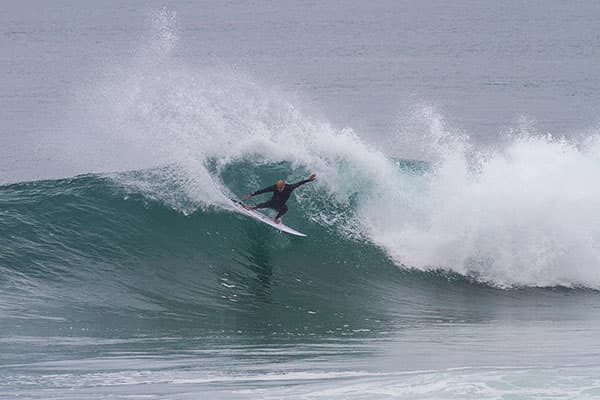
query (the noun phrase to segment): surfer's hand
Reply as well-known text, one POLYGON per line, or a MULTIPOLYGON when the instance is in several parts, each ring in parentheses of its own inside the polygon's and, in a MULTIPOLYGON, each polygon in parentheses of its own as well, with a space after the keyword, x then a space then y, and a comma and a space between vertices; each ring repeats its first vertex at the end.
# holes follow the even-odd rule
POLYGON ((251 198, 253 196, 250 194, 248 194, 244 196, 243 199, 243 200, 247 200, 251 198))
POLYGON ((309 177, 308 179, 311 181, 314 181, 315 180, 317 175, 315 174, 317 173, 312 173, 309 177))

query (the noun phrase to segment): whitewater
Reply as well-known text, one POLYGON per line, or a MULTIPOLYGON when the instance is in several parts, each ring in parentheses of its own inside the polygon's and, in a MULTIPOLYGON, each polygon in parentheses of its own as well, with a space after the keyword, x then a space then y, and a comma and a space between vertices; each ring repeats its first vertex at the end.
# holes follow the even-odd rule
MULTIPOLYGON (((0 398, 242 398, 595 398, 600 396, 598 293, 600 286, 600 193, 595 183, 600 171, 600 134, 593 118, 582 125, 570 124, 563 109, 582 107, 554 104, 551 95, 545 104, 561 122, 535 121, 536 106, 515 115, 512 121, 461 124, 454 89, 461 87, 473 97, 492 86, 541 99, 563 85, 565 79, 529 81, 526 75, 507 69, 474 89, 460 81, 444 86, 453 99, 445 106, 424 96, 403 96, 401 109, 384 118, 390 104, 369 106, 372 117, 360 119, 360 97, 369 98, 375 91, 389 102, 407 82, 386 90, 375 71, 361 82, 362 64, 380 61, 380 75, 396 69, 383 55, 395 53, 397 44, 373 45, 396 28, 398 17, 420 32, 426 61, 414 74, 433 61, 452 60, 433 40, 440 32, 464 35, 447 45, 465 57, 494 57, 512 42, 515 57, 539 55, 531 64, 543 71, 553 47, 518 48, 519 37, 503 37, 478 5, 464 21, 458 16, 467 6, 407 10, 393 3, 382 6, 390 14, 377 24, 379 13, 355 3, 329 26, 333 5, 292 5, 285 13, 261 3, 253 12, 228 3, 201 10, 187 3, 171 7, 75 6, 83 20, 74 23, 49 6, 48 17, 31 17, 15 4, 5 16, 2 43, 34 78, 29 87, 19 78, 6 83, 14 94, 0 99, 13 113, 4 115, 0 171, 0 398), (291 238, 254 222, 235 210, 230 201, 281 179, 292 182, 313 172, 318 180, 293 192, 285 222, 309 236, 291 238), (70 84, 49 90, 43 83, 42 70, 20 44, 68 55, 69 32, 83 33, 74 46, 87 53, 87 37, 94 38, 98 51, 93 63, 72 68, 57 61, 47 72, 60 82, 62 69, 74 68, 70 84), (301 91, 272 71, 276 64, 293 76, 304 58, 323 63, 321 77, 306 64, 301 91), (248 44, 244 36, 282 35, 300 55, 291 59, 282 43, 248 44), (367 31, 364 49, 342 40, 338 49, 304 26, 323 29, 328 38, 353 37, 367 31), (490 55, 475 44, 461 46, 473 22, 489 41, 490 55), (37 116, 28 124, 18 117, 22 107, 37 116), (294 41, 297 35, 313 38, 313 47, 294 41), (230 31, 221 29, 231 18, 242 22, 230 31), (419 10, 433 19, 409 21, 419 10), (289 24, 267 24, 275 14, 289 24), (251 52, 244 65, 236 52, 251 52), (109 21, 120 27, 97 31, 109 21), (64 21, 66 28, 55 32, 56 21, 64 21), (333 85, 337 73, 348 81, 333 85)), ((565 11, 564 32, 572 32, 575 21, 588 30, 587 8, 581 4, 565 11)), ((571 58, 573 45, 586 47, 567 35, 556 39, 557 57, 571 58)), ((572 96, 589 100, 593 72, 572 96)), ((556 15, 542 12, 540 26, 530 27, 533 40, 556 15)), ((516 15, 517 6, 511 2, 493 9, 502 18, 516 15)), ((410 46, 401 62, 421 62, 410 46)), ((586 66, 596 53, 574 51, 586 66)), ((424 78, 405 78, 416 91, 424 78)), ((440 88, 432 83, 429 95, 440 88)))

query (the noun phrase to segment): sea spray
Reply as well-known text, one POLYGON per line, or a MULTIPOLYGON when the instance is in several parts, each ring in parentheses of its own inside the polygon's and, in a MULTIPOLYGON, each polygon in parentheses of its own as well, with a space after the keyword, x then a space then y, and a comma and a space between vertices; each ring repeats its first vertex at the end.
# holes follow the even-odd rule
POLYGON ((448 127, 432 106, 416 107, 419 124, 425 131, 413 132, 405 127, 399 133, 405 139, 421 133, 420 150, 404 156, 429 162, 418 174, 401 167, 393 149, 377 146, 366 133, 337 127, 309 115, 284 92, 255 81, 244 73, 228 67, 195 68, 174 55, 177 41, 174 19, 163 11, 156 19, 155 34, 128 61, 104 66, 97 80, 82 85, 72 134, 49 149, 79 172, 139 171, 112 176, 118 183, 187 215, 199 209, 230 209, 229 197, 242 195, 240 188, 223 179, 224 170, 243 164, 249 181, 258 186, 270 184, 251 171, 262 165, 285 165, 281 177, 291 181, 317 171, 319 178, 315 185, 295 197, 306 217, 353 240, 368 241, 381 247, 400 267, 423 269, 446 269, 499 285, 530 285, 534 286, 573 285, 599 287, 600 194, 593 185, 600 169, 597 133, 577 144, 527 131, 507 139, 502 148, 480 152, 464 132, 448 127))

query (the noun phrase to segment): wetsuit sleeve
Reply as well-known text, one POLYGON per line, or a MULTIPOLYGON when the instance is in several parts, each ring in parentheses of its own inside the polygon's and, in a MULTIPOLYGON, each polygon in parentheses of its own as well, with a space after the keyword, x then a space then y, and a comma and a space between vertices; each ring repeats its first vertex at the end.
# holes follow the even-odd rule
POLYGON ((310 179, 306 179, 289 185, 291 188, 291 189, 295 189, 300 186, 309 182, 311 182, 311 180, 310 179))
POLYGON ((274 192, 276 189, 276 185, 272 185, 272 186, 267 187, 259 190, 251 194, 253 196, 269 192, 274 192))

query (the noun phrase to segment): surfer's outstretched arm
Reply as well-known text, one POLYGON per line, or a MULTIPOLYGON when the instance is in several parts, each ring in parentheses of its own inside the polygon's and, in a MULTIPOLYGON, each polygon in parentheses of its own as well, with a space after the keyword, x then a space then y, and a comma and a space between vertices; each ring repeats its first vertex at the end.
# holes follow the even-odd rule
POLYGON ((270 192, 274 192, 276 189, 276 185, 272 185, 272 186, 267 187, 259 190, 251 194, 244 196, 244 200, 246 200, 254 196, 261 194, 270 192))
POLYGON ((312 174, 311 174, 309 178, 289 185, 292 189, 295 189, 300 186, 307 183, 314 181, 316 178, 316 174, 314 173, 312 174))
POLYGON ((255 196, 261 194, 270 192, 274 192, 276 189, 276 185, 271 185, 271 186, 261 189, 251 194, 251 196, 255 196))

